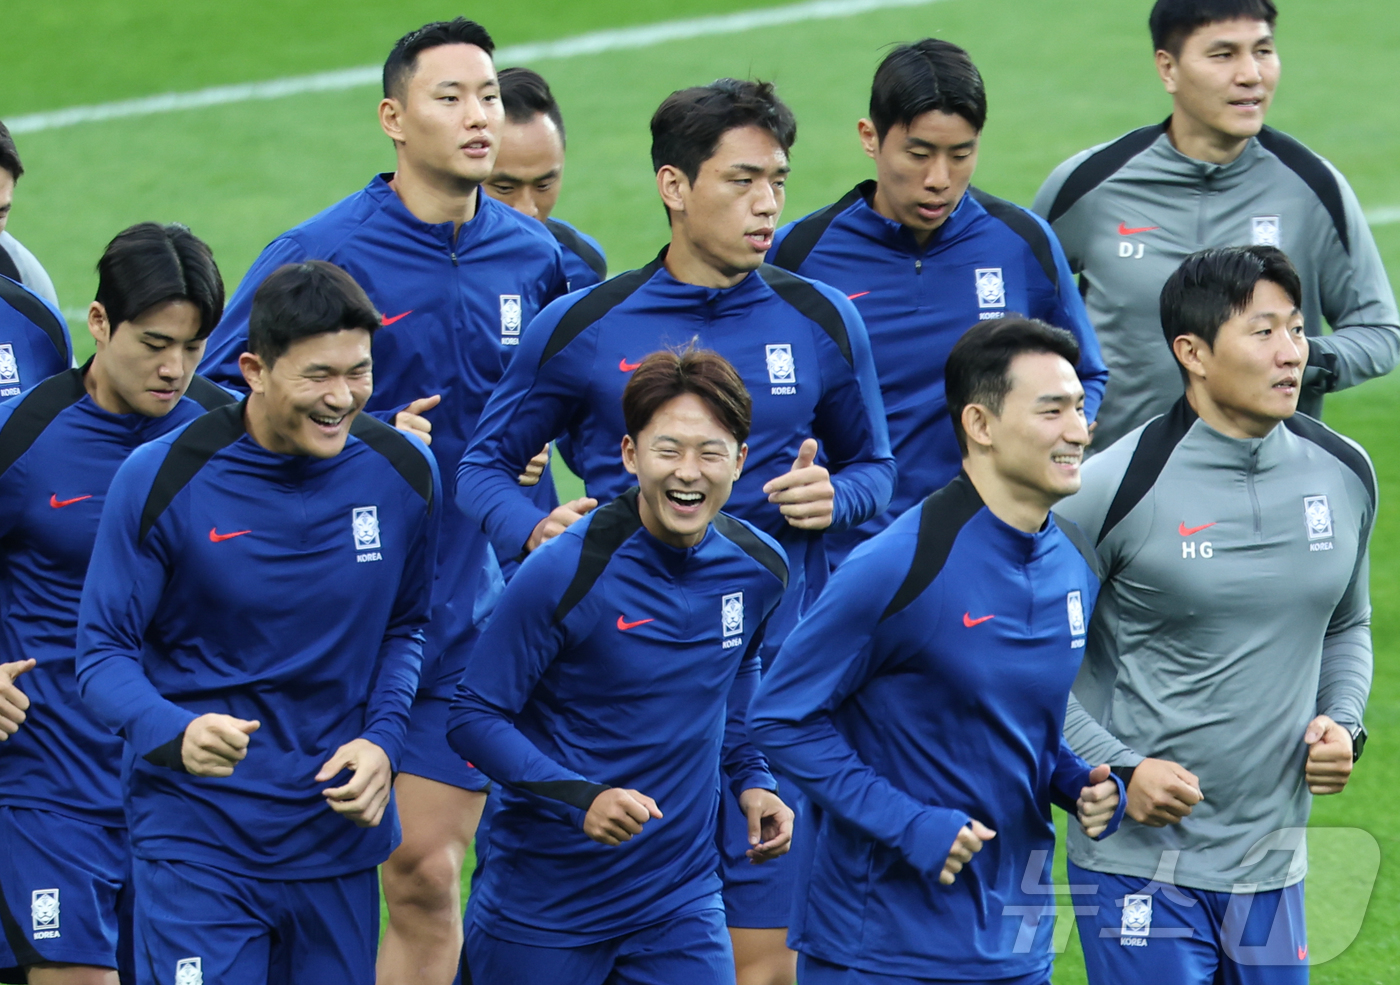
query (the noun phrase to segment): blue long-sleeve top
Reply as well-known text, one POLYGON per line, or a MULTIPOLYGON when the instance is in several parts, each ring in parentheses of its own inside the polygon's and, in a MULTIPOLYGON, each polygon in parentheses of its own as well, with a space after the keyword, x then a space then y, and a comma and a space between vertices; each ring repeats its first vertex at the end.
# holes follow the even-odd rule
POLYGON ((520 467, 552 436, 565 431, 572 459, 589 495, 607 503, 632 485, 617 452, 626 429, 620 400, 632 370, 648 353, 694 340, 732 362, 754 399, 747 463, 726 508, 781 543, 792 567, 787 602, 769 628, 769 649, 785 635, 804 601, 819 591, 829 573, 823 535, 791 527, 761 489, 766 482, 790 471, 804 438, 817 437, 835 492, 833 532, 859 524, 885 509, 896 480, 874 365, 863 323, 851 302, 832 288, 766 265, 726 290, 678 282, 664 267, 664 251, 653 263, 552 303, 526 330, 518 353, 486 407, 458 471, 458 504, 473 520, 482 524, 502 557, 517 556, 546 511, 531 503, 514 481, 520 467))
POLYGON ((361 413, 342 452, 328 459, 270 453, 245 432, 242 403, 221 408, 133 452, 110 483, 79 611, 77 673, 82 697, 98 720, 125 739, 124 794, 134 853, 140 858, 194 861, 262 878, 322 878, 361 870, 384 861, 399 837, 392 805, 378 828, 360 828, 328 807, 320 790, 347 781, 348 771, 326 784, 313 778, 340 745, 365 737, 398 763, 421 665, 441 504, 436 465, 421 443, 361 413), (209 712, 262 722, 231 778, 200 778, 184 772, 180 743, 190 721, 209 712))
POLYGON ((877 213, 870 203, 877 183, 864 181, 836 203, 779 229, 769 254, 770 263, 833 286, 852 299, 865 320, 888 419, 890 439, 899 470, 898 483, 888 510, 857 528, 832 538, 828 549, 835 561, 956 476, 962 463, 944 393, 944 366, 953 344, 977 321, 1018 313, 1070 331, 1080 343, 1080 359, 1076 369, 1084 387, 1086 415, 1093 421, 1109 376, 1095 334, 1058 239, 1043 220, 1030 211, 971 187, 946 221, 921 248, 908 228, 877 213))
POLYGON ((543 221, 545 227, 560 245, 568 284, 568 290, 575 291, 596 285, 607 278, 607 264, 606 255, 599 241, 565 221, 552 217, 543 221))
MULTIPOLYGON (((1034 535, 1011 528, 989 512, 964 473, 850 555, 779 651, 750 705, 750 734, 778 771, 798 784, 817 806, 818 828, 799 832, 807 841, 789 939, 797 949, 831 962, 886 975, 983 982, 1032 974, 1049 966, 1054 900, 1049 879, 1055 839, 1051 803, 1072 812, 1091 767, 1071 751, 1061 735, 1069 692, 1081 662, 1087 624, 1099 589, 1092 549, 1073 525, 1052 520, 1034 535), (937 880, 958 832, 972 818, 998 832, 946 888, 937 880)), ((1117 829, 1122 802, 1106 833, 1117 829)))
POLYGON ((0 400, 15 396, 48 378, 71 367, 73 363, 72 341, 64 318, 52 303, 11 278, 0 275, 0 400))
POLYGON ((527 558, 509 584, 471 655, 449 717, 449 740, 455 750, 499 784, 487 849, 491 857, 473 888, 473 919, 494 937, 541 946, 578 946, 696 910, 720 906, 716 829, 723 770, 734 796, 749 788, 776 788, 765 761, 746 739, 745 713, 759 674, 758 650, 766 622, 782 597, 788 568, 778 543, 744 522, 720 513, 699 544, 683 550, 662 543, 641 526, 635 488, 579 522, 527 558), (596 796, 611 786, 635 789, 655 800, 665 817, 647 821, 640 835, 614 848, 593 842, 582 832, 582 821, 596 796))
POLYGON ((34 658, 38 664, 18 681, 31 703, 26 724, 0 747, 0 805, 46 810, 109 827, 125 826, 120 787, 121 739, 97 721, 79 696, 74 666, 79 603, 107 490, 119 466, 137 446, 161 436, 236 397, 196 376, 184 396, 164 417, 109 413, 92 401, 84 386, 84 369, 67 369, 0 405, 0 663, 34 658))
MULTIPOLYGON (((266 248, 239 284, 208 344, 201 371, 215 381, 247 392, 236 361, 246 347, 252 297, 265 278, 281 265, 315 258, 333 262, 351 274, 383 316, 373 342, 375 390, 365 409, 387 420, 411 401, 437 393, 443 400, 425 415, 433 424, 431 448, 451 502, 457 466, 483 407, 529 322, 547 303, 567 290, 561 249, 542 224, 478 192, 476 216, 454 232, 453 223, 430 224, 412 215, 387 182, 391 175, 378 175, 364 188, 277 238, 266 248)), ((478 528, 452 508, 442 516, 442 543, 423 674, 423 688, 449 698, 476 629, 501 586, 500 570, 478 528)), ((548 511, 558 504, 554 486, 547 480, 522 489, 522 497, 548 511)), ((553 435, 546 435, 531 454, 538 453, 553 435)))

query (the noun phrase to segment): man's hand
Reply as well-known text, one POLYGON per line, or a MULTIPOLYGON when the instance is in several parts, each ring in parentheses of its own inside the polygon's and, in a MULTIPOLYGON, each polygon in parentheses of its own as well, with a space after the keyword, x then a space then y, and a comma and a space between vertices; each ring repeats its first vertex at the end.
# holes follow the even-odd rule
POLYGON ((340 787, 328 788, 322 791, 331 809, 362 827, 373 827, 379 824, 389 801, 392 782, 392 768, 387 755, 380 746, 364 738, 357 738, 341 746, 322 767, 314 779, 319 783, 328 781, 345 769, 353 771, 350 780, 340 787))
POLYGON ((1190 814, 1193 807, 1204 799, 1197 776, 1175 763, 1165 760, 1147 758, 1136 766, 1127 789, 1128 797, 1127 816, 1140 823, 1154 828, 1176 823, 1190 814))
POLYGON ((611 847, 630 840, 641 831, 644 824, 652 818, 660 819, 664 816, 653 799, 635 790, 610 787, 595 798, 583 821, 583 831, 592 840, 611 847))
POLYGON ((939 882, 944 885, 953 885, 956 876, 971 859, 974 854, 980 851, 984 843, 994 838, 996 833, 976 820, 972 820, 960 830, 939 876, 939 882))
POLYGON ((1117 808, 1120 800, 1117 785, 1111 777, 1111 770, 1109 764, 1102 764, 1092 770, 1089 777, 1089 785, 1082 788, 1077 803, 1077 816, 1083 830, 1091 838, 1097 838, 1106 828, 1117 808))
POLYGON ((32 659, 0 664, 0 741, 4 741, 11 735, 15 734, 27 717, 26 712, 30 704, 28 697, 13 683, 18 677, 36 666, 36 660, 32 659))
POLYGON ((539 482, 549 462, 549 447, 547 444, 543 450, 531 459, 526 468, 518 477, 518 483, 523 486, 534 486, 539 482))
POLYGON ((768 495, 768 502, 780 504, 780 511, 790 526, 805 530, 824 530, 832 524, 834 509, 834 489, 830 481, 830 473, 826 468, 814 464, 818 449, 818 442, 813 438, 808 438, 801 445, 798 456, 789 472, 764 484, 763 492, 768 495))
POLYGON ((426 444, 431 445, 432 423, 421 415, 440 404, 441 396, 436 394, 412 402, 395 416, 394 425, 397 429, 416 436, 426 444))
POLYGON ((1353 769, 1353 742, 1349 732, 1326 715, 1318 715, 1307 727, 1303 741, 1309 746, 1305 770, 1305 775, 1310 791, 1316 795, 1338 794, 1345 788, 1353 769))
POLYGON ((558 506, 546 517, 539 522, 527 541, 525 550, 532 551, 544 542, 558 535, 597 506, 597 499, 583 497, 558 506))
POLYGON ((753 865, 779 857, 790 850, 794 817, 794 813, 774 792, 760 788, 748 788, 739 795, 739 804, 747 816, 749 849, 745 853, 753 865))
POLYGON ((198 717, 187 726, 182 741, 181 754, 185 770, 192 775, 206 777, 226 777, 232 775, 236 765, 246 757, 251 734, 260 728, 260 722, 240 719, 229 715, 210 713, 198 717))

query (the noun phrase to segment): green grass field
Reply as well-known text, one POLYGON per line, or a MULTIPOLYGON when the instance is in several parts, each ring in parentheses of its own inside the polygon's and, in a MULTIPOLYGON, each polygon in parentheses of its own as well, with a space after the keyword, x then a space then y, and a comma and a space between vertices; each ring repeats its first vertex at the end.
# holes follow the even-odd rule
MULTIPOLYGON (((870 173, 853 133, 884 45, 932 33, 968 47, 986 78, 991 106, 976 184, 1026 204, 1052 166, 1077 150, 1165 116, 1169 107, 1152 70, 1144 0, 944 0, 924 6, 535 64, 555 87, 570 127, 569 169, 559 214, 602 239, 616 272, 649 260, 666 236, 648 165, 646 120, 661 98, 674 89, 730 74, 774 78, 800 118, 787 219, 829 202, 870 173)), ((26 167, 9 228, 49 267, 66 310, 82 308, 93 295, 95 259, 116 230, 139 220, 183 221, 213 245, 231 289, 270 238, 363 185, 373 172, 392 168, 392 153, 375 120, 376 89, 364 87, 28 133, 17 137, 26 167)), ((502 45, 569 36, 585 31, 767 5, 739 0, 669 3, 658 0, 531 0, 488 11, 410 0, 390 5, 357 0, 216 4, 207 0, 8 0, 4 7, 5 63, 0 76, 0 119, 69 106, 376 63, 400 34, 427 20, 463 12, 488 24, 502 45)), ((1314 968, 1317 983, 1394 982, 1400 963, 1400 875, 1388 864, 1400 847, 1400 526, 1387 501, 1400 486, 1400 379, 1371 383, 1329 400, 1327 421, 1366 445, 1375 461, 1386 500, 1374 535, 1372 576, 1377 671, 1368 717, 1372 743, 1349 791, 1316 804, 1314 826, 1362 828, 1380 842, 1381 870, 1359 937, 1340 957, 1314 968)), ((1394 99, 1394 51, 1400 48, 1400 9, 1393 0, 1285 0, 1278 38, 1286 72, 1271 123, 1297 136, 1342 168, 1369 210, 1400 205, 1400 100, 1394 99)), ((1356 847, 1338 837, 1318 838, 1308 900, 1315 934, 1364 899, 1356 847)), ((1400 275, 1400 222, 1374 228, 1391 272, 1400 275)), ((1056 970, 1056 983, 1084 982, 1077 941, 1071 936, 1056 970)), ((1271 599, 1260 598, 1259 618, 1269 618, 1271 599)), ((77 348, 91 350, 81 326, 77 348)))

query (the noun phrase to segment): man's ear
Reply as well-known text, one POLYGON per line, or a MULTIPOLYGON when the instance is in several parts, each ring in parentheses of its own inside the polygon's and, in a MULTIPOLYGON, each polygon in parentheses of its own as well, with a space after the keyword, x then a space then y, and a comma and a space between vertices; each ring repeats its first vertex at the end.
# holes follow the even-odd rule
POLYGON ((876 158, 880 143, 875 125, 869 118, 863 118, 857 122, 857 134, 865 154, 872 159, 876 158))
POLYGON ((384 97, 378 107, 378 116, 381 127, 385 134, 396 143, 404 142, 401 119, 403 112, 403 108, 399 101, 392 97, 384 97))
POLYGON ((961 417, 962 424, 970 452, 974 446, 988 451, 993 444, 990 432, 990 421, 992 416, 988 408, 980 404, 968 404, 963 409, 961 417))
POLYGON ((87 317, 87 327, 98 348, 102 348, 110 341, 112 329, 105 308, 101 303, 94 301, 89 306, 87 317))
POLYGON ((259 394, 264 393, 266 388, 264 376, 268 369, 258 355, 246 351, 239 356, 238 365, 251 391, 259 394))
POLYGON ((733 480, 737 482, 741 475, 746 461, 748 451, 748 447, 747 443, 743 443, 739 447, 733 476, 733 480))
POLYGON ((689 179, 680 169, 672 165, 663 165, 657 172, 656 177, 658 192, 664 205, 673 213, 685 213, 685 197, 691 186, 689 179))
POLYGON ((1175 338, 1172 343, 1172 350, 1178 362, 1190 377, 1204 380, 1207 375, 1203 355, 1212 351, 1210 346, 1201 338, 1193 334, 1183 334, 1175 338))
POLYGON ((1167 93, 1174 94, 1177 90, 1177 81, 1176 77, 1178 64, 1177 59, 1165 50, 1158 50, 1155 54, 1155 60, 1157 71, 1167 93))
POLYGON ((628 473, 634 475, 638 474, 637 463, 637 452, 636 445, 630 434, 624 434, 621 444, 622 458, 624 467, 628 473))

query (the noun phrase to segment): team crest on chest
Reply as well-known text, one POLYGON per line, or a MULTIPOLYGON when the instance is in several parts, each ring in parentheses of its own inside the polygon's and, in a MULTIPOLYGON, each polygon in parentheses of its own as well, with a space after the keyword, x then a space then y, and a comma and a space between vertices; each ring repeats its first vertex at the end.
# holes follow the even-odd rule
POLYGON ((520 336, 523 320, 521 299, 521 295, 499 295, 500 309, 501 333, 504 336, 520 336))
POLYGON ((0 343, 0 386, 19 386, 21 383, 18 365, 11 343, 0 343))
POLYGON ((202 959, 198 957, 189 957, 177 960, 175 976, 175 985, 203 985, 202 968, 202 959))
POLYGON ((769 344, 765 346, 766 358, 766 366, 771 384, 796 384, 795 362, 790 344, 769 344))
POLYGON ((1149 895, 1128 895, 1124 899, 1120 933, 1122 937, 1150 937, 1153 898, 1149 895))
POLYGON ((723 595, 721 609, 722 623, 722 636, 727 638, 742 635, 744 630, 744 613, 743 592, 738 592, 723 595))
POLYGON ((380 530, 376 506, 356 507, 352 511, 352 533, 355 551, 359 552, 356 558, 357 562, 375 561, 382 560, 382 556, 378 550, 381 546, 380 530))
POLYGON ((33 890, 31 896, 31 911, 32 929, 36 939, 59 938, 60 914, 60 890, 57 888, 33 890))
POLYGON ((1331 538, 1333 534, 1333 525, 1328 498, 1324 495, 1304 496, 1303 503, 1308 536, 1309 541, 1313 541, 1331 538))
POLYGON ((1252 245, 1257 245, 1281 248, 1281 217, 1276 215, 1268 216, 1253 216, 1251 222, 1252 245))
POLYGON ((975 286, 979 308, 1004 308, 1006 304, 1005 289, 1002 268, 977 268, 975 272, 975 286))
POLYGON ((1073 638, 1071 648, 1078 648, 1083 646, 1086 629, 1085 617, 1081 593, 1078 589, 1067 593, 1066 601, 1069 626, 1073 638))

